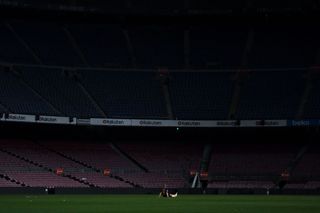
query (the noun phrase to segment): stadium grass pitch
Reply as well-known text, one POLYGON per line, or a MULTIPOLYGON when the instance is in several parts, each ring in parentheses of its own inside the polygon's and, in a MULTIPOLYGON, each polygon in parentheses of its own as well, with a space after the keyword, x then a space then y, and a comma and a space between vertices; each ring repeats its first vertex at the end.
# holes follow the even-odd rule
POLYGON ((320 196, 266 196, 262 195, 258 196, 253 195, 245 196, 240 195, 236 196, 226 195, 228 196, 212 195, 181 195, 177 198, 160 198, 156 195, 41 195, 37 196, 17 195, 0 195, 0 212, 14 213, 15 212, 39 212, 43 213, 58 212, 66 212, 70 213, 75 212, 106 212, 110 213, 115 212, 148 212, 152 213, 154 212, 187 213, 191 212, 196 213, 287 213, 313 213, 320 212, 320 196))

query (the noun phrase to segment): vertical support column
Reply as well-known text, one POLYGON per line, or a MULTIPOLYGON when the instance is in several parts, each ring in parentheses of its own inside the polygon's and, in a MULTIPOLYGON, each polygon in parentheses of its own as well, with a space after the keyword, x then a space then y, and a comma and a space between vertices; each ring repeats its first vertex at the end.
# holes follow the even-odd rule
POLYGON ((184 30, 184 62, 185 68, 189 68, 190 66, 190 31, 191 30, 188 29, 184 30))
POLYGON ((90 93, 85 87, 79 80, 75 79, 76 84, 78 85, 80 89, 88 98, 91 102, 92 104, 102 117, 107 118, 107 116, 103 109, 102 108, 98 103, 93 97, 90 93))
POLYGON ((131 60, 131 64, 133 68, 134 67, 135 68, 137 64, 136 63, 136 58, 134 53, 134 49, 131 41, 130 36, 127 29, 122 29, 123 34, 125 37, 128 50, 131 60))
POLYGON ((306 84, 305 87, 304 91, 301 97, 299 107, 297 113, 295 117, 297 119, 302 119, 304 114, 305 107, 310 95, 313 86, 311 73, 309 72, 305 74, 307 75, 305 76, 304 76, 306 84))
POLYGON ((13 35, 26 49, 32 56, 36 62, 42 65, 43 64, 41 59, 40 58, 36 53, 23 38, 18 35, 18 34, 10 24, 6 22, 5 24, 8 29, 10 30, 13 35))
POLYGON ((200 180, 202 189, 204 190, 207 188, 208 182, 208 175, 209 169, 212 153, 212 144, 206 144, 203 150, 202 161, 201 159, 200 170, 200 180))
POLYGON ((290 176, 301 160, 309 148, 313 141, 313 136, 314 133, 309 131, 315 131, 312 129, 307 129, 305 134, 307 134, 307 141, 298 151, 295 156, 284 169, 280 175, 277 185, 278 186, 280 190, 282 190, 290 179, 290 176))
MULTIPOLYGON (((247 72, 242 72, 242 70, 239 70, 235 77, 234 76, 235 85, 233 94, 229 111, 228 119, 234 119, 235 117, 236 112, 238 104, 240 98, 241 90, 242 85, 244 76, 248 75, 247 74, 247 72)), ((249 55, 250 52, 252 48, 254 40, 254 32, 251 28, 251 30, 249 30, 245 48, 243 52, 242 58, 241 67, 245 67, 248 65, 249 55)))
MULTIPOLYGON (((1 99, 0 101, 0 107, 3 111, 4 110, 6 111, 3 113, 7 113, 11 111, 9 109, 6 105, 5 107, 5 103, 1 102, 1 99)), ((8 68, 10 71, 10 68, 4 66, 0 66, 0 72, 5 72, 8 68)), ((2 115, 3 114, 0 114, 0 119, 2 115)))
POLYGON ((74 37, 68 28, 65 26, 64 28, 63 26, 63 31, 64 31, 67 37, 71 43, 71 44, 75 51, 78 55, 82 61, 87 67, 90 66, 88 62, 88 61, 85 56, 81 50, 81 49, 74 38, 74 37))
POLYGON ((312 81, 315 77, 318 78, 319 78, 319 74, 320 64, 320 47, 318 47, 318 50, 315 56, 314 61, 314 67, 310 67, 313 68, 307 72, 305 77, 306 81, 306 86, 303 95, 302 95, 300 103, 297 114, 296 115, 296 119, 302 119, 303 117, 304 112, 306 104, 308 100, 313 87, 313 81, 312 81))
POLYGON ((169 89, 169 80, 170 80, 168 75, 168 71, 163 69, 159 70, 159 75, 158 75, 162 88, 163 93, 165 100, 166 109, 168 117, 171 120, 175 119, 174 118, 172 107, 171 99, 169 89))

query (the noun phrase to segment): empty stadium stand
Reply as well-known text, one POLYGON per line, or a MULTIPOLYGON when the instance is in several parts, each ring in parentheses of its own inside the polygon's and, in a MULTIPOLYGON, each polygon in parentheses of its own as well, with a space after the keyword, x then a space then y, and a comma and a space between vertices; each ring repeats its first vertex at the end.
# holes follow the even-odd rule
POLYGON ((5 112, 31 114, 62 115, 81 118, 100 117, 119 118, 204 119, 275 119, 316 118, 320 117, 318 96, 319 80, 315 78, 310 84, 305 77, 311 67, 318 64, 316 57, 318 49, 318 32, 310 27, 295 28, 290 26, 281 27, 275 26, 232 27, 215 25, 209 28, 204 25, 183 27, 156 25, 128 25, 101 23, 53 22, 48 20, 40 21, 8 20, 1 21, 0 27, 1 39, 0 61, 1 67, 0 75, 1 87, 0 111, 5 112), (159 78, 159 69, 167 73, 166 80, 159 78), (165 94, 162 84, 168 84, 169 95, 165 94), (241 83, 236 81, 239 72, 243 73, 241 83), (262 72, 259 68, 270 68, 271 70, 262 72), (311 92, 305 93, 307 85, 311 92), (234 90, 237 84, 242 88, 234 90), (230 73, 226 68, 233 68, 230 73))
MULTIPOLYGON (((85 185, 64 177, 58 176, 51 172, 49 172, 40 167, 38 167, 18 158, 15 157, 1 151, 0 150, 1 162, 1 172, 6 175, 7 175, 13 179, 22 183, 28 186, 34 187, 38 186, 47 187, 85 187, 85 185)), ((6 187, 6 182, 2 181, 4 185, 0 185, 3 187, 6 187)))
POLYGON ((181 188, 189 186, 188 180, 190 171, 199 169, 202 145, 197 146, 190 144, 155 144, 151 146, 144 144, 130 144, 118 144, 120 148, 145 167, 149 171, 142 173, 133 172, 124 174, 127 177, 146 187, 160 188, 166 186, 169 188, 181 188))
MULTIPOLYGON (((70 175, 86 182, 91 183, 97 187, 119 188, 120 187, 132 187, 131 183, 135 183, 140 186, 146 188, 159 188, 166 186, 169 188, 182 188, 188 186, 188 174, 190 168, 194 168, 199 164, 200 156, 200 151, 192 156, 187 155, 195 150, 193 146, 184 148, 183 152, 175 152, 183 147, 178 146, 168 152, 166 146, 157 146, 150 149, 148 154, 156 154, 154 159, 144 154, 142 145, 133 150, 129 144, 123 144, 122 147, 138 161, 147 167, 150 171, 143 171, 115 151, 107 144, 92 144, 75 142, 71 143, 61 142, 48 142, 43 145, 29 141, 1 141, 1 149, 0 153, 1 161, 1 172, 28 186, 57 187, 89 187, 73 178, 68 178, 70 175), (55 168, 63 168, 65 176, 60 176, 55 174, 55 168), (103 169, 110 169, 112 176, 117 178, 113 178, 103 175, 103 169), (91 169, 76 161, 77 160, 93 167, 91 169), (61 155, 57 153, 63 153, 65 157, 61 155), (178 162, 175 157, 179 158, 178 162), (95 168, 99 169, 97 172, 95 168)), ((3 183, 2 187, 6 186, 3 183)))
POLYGON ((286 167, 294 157, 297 151, 298 151, 298 147, 293 145, 289 147, 285 145, 277 144, 269 144, 268 146, 256 144, 242 144, 232 146, 220 144, 217 144, 214 149, 210 164, 209 171, 212 176, 268 176, 272 177, 279 176, 286 167))
POLYGON ((73 37, 87 64, 92 66, 99 67, 128 67, 133 66, 132 65, 125 35, 122 30, 120 26, 114 25, 105 25, 89 24, 85 27, 82 25, 76 25, 78 24, 66 26, 69 32, 73 37))
POLYGON ((272 72, 253 72, 248 75, 246 80, 243 83, 239 101, 236 112, 236 118, 241 119, 280 119, 295 118, 297 114, 303 91, 305 87, 305 81, 302 80, 303 71, 274 71, 272 72))
POLYGON ((316 32, 311 29, 307 27, 299 27, 289 26, 283 27, 260 26, 255 29, 254 34, 254 44, 251 51, 249 55, 249 64, 254 67, 280 67, 284 68, 293 67, 304 67, 309 66, 316 63, 316 56, 318 49, 319 44, 316 38, 320 35, 316 32))
POLYGON ((232 79, 234 73, 222 72, 213 73, 203 72, 205 73, 188 72, 182 73, 179 72, 170 74, 170 87, 171 101, 175 117, 179 119, 198 119, 203 120, 218 119, 227 119, 231 102, 233 92, 234 82, 232 79))
POLYGON ((176 0, 151 1, 147 0, 88 1, 42 0, 0 0, 0 193, 46 194, 88 194, 154 194, 165 188, 183 194, 273 194, 320 194, 320 147, 317 143, 320 135, 320 33, 318 23, 312 23, 320 14, 320 0, 306 1, 278 1, 226 0, 222 1, 176 0))
POLYGON ((317 76, 315 79, 314 77, 312 84, 312 88, 307 100, 303 116, 304 118, 315 119, 319 118, 320 116, 320 107, 319 109, 320 101, 320 97, 319 93, 320 89, 320 80, 317 76))
POLYGON ((318 151, 319 149, 319 145, 317 144, 312 144, 314 145, 310 146, 308 150, 301 159, 298 164, 292 172, 292 176, 297 177, 305 177, 303 178, 311 179, 319 176, 320 174, 320 169, 318 165, 319 165, 320 161, 320 155, 318 151))
POLYGON ((17 40, 13 34, 9 29, 4 23, 1 23, 0 26, 1 39, 0 40, 1 47, 2 47, 0 51, 0 59, 2 62, 21 63, 36 63, 35 59, 32 56, 19 40, 17 40))
POLYGON ((1 159, 2 163, 1 171, 13 178, 30 186, 55 187, 123 187, 130 187, 132 186, 128 183, 115 178, 104 176, 102 172, 97 172, 92 169, 89 169, 80 164, 65 158, 30 141, 1 141, 0 147, 1 147, 0 153, 2 157, 1 159), (56 169, 63 168, 63 175, 56 175, 56 169))
POLYGON ((1 103, 0 105, 0 111, 3 112, 8 112, 8 111, 5 106, 4 107, 1 103))
POLYGON ((249 30, 237 29, 232 29, 227 26, 219 26, 214 28, 192 27, 190 30, 190 63, 192 67, 203 68, 215 68, 238 67, 241 65, 243 52, 244 52, 245 44, 249 30))
MULTIPOLYGON (((163 88, 163 82, 156 72, 86 70, 71 71, 67 69, 21 66, 17 66, 12 69, 0 69, 1 93, 0 108, 1 112, 42 115, 61 115, 80 118, 101 117, 117 118, 168 119, 169 115, 166 105, 171 103, 174 118, 182 120, 219 120, 230 119, 229 115, 235 86, 235 72, 172 72, 166 75, 169 91, 170 103, 167 102, 163 88)), ((305 118, 314 119, 319 117, 318 102, 318 80, 314 80, 308 96, 304 96, 307 83, 304 77, 306 71, 280 71, 260 71, 248 73, 242 81, 238 100, 233 118, 238 119, 295 119, 301 109, 301 103, 305 97, 306 102, 299 118, 305 118)))
POLYGON ((110 144, 84 144, 79 147, 79 143, 76 142, 72 143, 50 142, 52 143, 46 143, 46 146, 74 159, 99 170, 110 169, 111 173, 146 188, 159 188, 165 186, 172 188, 181 188, 187 186, 188 174, 191 168, 195 169, 198 167, 200 159, 201 147, 193 154, 191 153, 195 151, 195 146, 178 146, 172 147, 168 151, 168 145, 161 146, 157 145, 150 147, 143 144, 137 145, 123 144, 119 144, 119 147, 126 153, 147 169, 147 171, 143 170, 135 165, 134 163, 120 154, 115 150, 111 148, 110 144))
POLYGON ((136 63, 137 67, 144 68, 179 68, 184 67, 184 35, 182 30, 178 30, 174 27, 162 27, 142 26, 135 28, 129 28, 128 31, 131 39, 132 45, 133 50, 136 57, 136 63))
MULTIPOLYGON (((162 143, 147 144, 143 143, 127 143, 122 142, 117 144, 122 153, 119 152, 110 145, 97 141, 93 142, 81 141, 42 141, 34 142, 26 140, 1 140, 0 147, 0 175, 0 187, 13 186, 70 187, 130 188, 134 187, 153 188, 160 188, 165 186, 169 188, 190 188, 192 180, 190 171, 199 171, 202 151, 202 145, 193 143, 172 144, 162 143), (63 175, 55 174, 58 168, 63 168, 63 175), (140 168, 136 162, 143 166, 146 170, 140 168), (111 174, 103 174, 106 169, 111 174), (124 156, 123 153, 131 157, 124 156)), ((219 144, 214 145, 209 171, 209 188, 249 188, 261 188, 266 189, 276 188, 281 174, 288 166, 295 155, 300 146, 296 145, 290 146, 275 144, 264 145, 252 144, 219 144)), ((319 187, 319 176, 318 167, 319 150, 317 145, 309 149, 299 162, 285 188, 299 188, 310 189, 319 187)))
POLYGON ((164 96, 162 92, 160 83, 157 79, 157 75, 153 72, 142 72, 138 75, 134 72, 126 71, 128 72, 110 72, 106 73, 101 71, 93 71, 87 70, 79 72, 81 75, 80 80, 87 89, 92 95, 92 96, 106 113, 108 117, 119 118, 166 118, 167 114, 165 106, 164 96))
POLYGON ((16 78, 12 72, 4 71, 0 71, 0 103, 7 107, 0 107, 1 112, 18 112, 22 114, 38 114, 57 115, 57 112, 36 93, 25 84, 21 83, 21 79, 16 78))
POLYGON ((5 177, 0 177, 0 186, 3 187, 20 187, 20 185, 15 183, 16 182, 12 182, 8 179, 3 178, 5 177))
POLYGON ((25 42, 26 47, 32 50, 33 57, 40 63, 50 65, 73 66, 79 66, 84 65, 77 53, 67 35, 63 30, 63 27, 60 25, 51 23, 43 22, 38 22, 26 24, 24 21, 15 21, 11 23, 8 23, 9 27, 13 30, 20 39, 25 42))
POLYGON ((17 68, 23 79, 44 98, 48 100, 60 113, 66 116, 77 117, 103 117, 96 108, 90 99, 81 89, 77 82, 72 75, 68 75, 69 73, 60 69, 54 69, 32 68, 21 67, 17 68))

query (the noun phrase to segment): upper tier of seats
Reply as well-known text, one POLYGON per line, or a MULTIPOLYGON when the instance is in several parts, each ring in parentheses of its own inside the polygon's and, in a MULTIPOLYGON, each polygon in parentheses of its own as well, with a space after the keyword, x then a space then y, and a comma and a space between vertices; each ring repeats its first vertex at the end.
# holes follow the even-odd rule
POLYGON ((320 118, 319 77, 308 80, 308 67, 317 64, 316 57, 319 46, 319 32, 311 27, 298 27, 286 26, 282 28, 275 26, 252 27, 206 26, 170 26, 131 25, 125 26, 116 24, 63 22, 7 20, 0 23, 0 114, 5 112, 31 114, 62 115, 81 118, 100 117, 118 118, 191 119, 207 120, 218 119, 279 119, 320 118), (232 72, 200 72, 196 69, 210 69, 212 68, 234 68, 232 72), (243 74, 240 70, 247 68, 273 68, 273 71, 255 71, 243 74), (283 71, 279 68, 290 68, 305 67, 304 71, 283 71), (174 72, 174 69, 186 69, 194 71, 174 72), (137 68, 144 71, 128 71, 128 68, 137 68), (117 71, 109 71, 117 67, 117 71))
POLYGON ((319 94, 320 88, 320 79, 313 79, 312 85, 311 86, 312 88, 309 96, 307 100, 306 105, 304 112, 303 117, 312 119, 316 117, 319 118, 320 112, 320 92, 319 94))
MULTIPOLYGON (((3 71, 0 71, 0 108, 1 112, 17 112, 25 114, 45 114, 52 115, 56 114, 53 108, 33 90, 25 84, 20 81, 22 80, 18 78, 12 73, 7 72, 3 71)), ((44 83, 43 81, 39 81, 39 83, 44 83)))
POLYGON ((207 120, 214 119, 227 119, 234 90, 234 82, 232 78, 235 73, 225 73, 221 72, 213 73, 198 73, 194 72, 192 73, 173 73, 169 76, 171 77, 170 88, 171 101, 175 117, 179 119, 207 120))
POLYGON ((298 112, 304 90, 306 86, 306 82, 303 77, 303 72, 297 71, 293 72, 285 71, 275 71, 273 72, 254 72, 249 74, 247 78, 243 83, 238 106, 236 113, 236 118, 243 119, 254 119, 258 118, 263 119, 272 119, 295 118, 298 112))
POLYGON ((164 95, 161 86, 160 81, 157 80, 157 75, 153 72, 141 72, 138 74, 134 72, 109 72, 85 70, 80 72, 80 80, 84 86, 108 117, 119 118, 166 118, 167 114, 165 106, 164 95))
POLYGON ((306 77, 309 71, 260 71, 245 73, 241 83, 240 89, 235 87, 239 83, 235 77, 240 74, 236 72, 170 72, 165 74, 165 81, 162 73, 153 71, 146 72, 134 71, 109 71, 84 69, 86 70, 65 70, 57 68, 41 68, 21 66, 15 66, 12 70, 6 69, 0 70, 0 113, 14 113, 44 115, 61 115, 80 118, 104 117, 115 118, 164 119, 170 118, 168 109, 172 109, 173 119, 188 120, 259 119, 296 119, 300 114, 300 118, 320 118, 319 104, 319 76, 310 81, 306 77), (230 113, 234 106, 234 114, 230 113))

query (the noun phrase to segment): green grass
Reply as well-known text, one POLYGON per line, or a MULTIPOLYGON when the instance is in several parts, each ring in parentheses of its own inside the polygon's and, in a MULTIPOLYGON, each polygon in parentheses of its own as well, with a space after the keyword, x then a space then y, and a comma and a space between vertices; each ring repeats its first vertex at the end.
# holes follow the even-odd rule
POLYGON ((0 212, 12 213, 17 212, 30 212, 34 213, 39 212, 43 213, 58 212, 106 212, 110 213, 115 212, 141 212, 182 213, 187 213, 191 212, 198 213, 277 213, 316 213, 320 212, 320 196, 252 196, 243 196, 197 195, 181 195, 177 198, 158 198, 157 195, 44 195, 38 196, 6 195, 0 195, 0 212))

